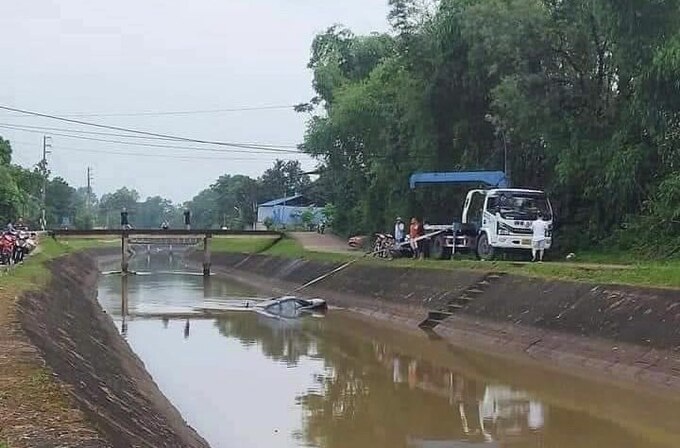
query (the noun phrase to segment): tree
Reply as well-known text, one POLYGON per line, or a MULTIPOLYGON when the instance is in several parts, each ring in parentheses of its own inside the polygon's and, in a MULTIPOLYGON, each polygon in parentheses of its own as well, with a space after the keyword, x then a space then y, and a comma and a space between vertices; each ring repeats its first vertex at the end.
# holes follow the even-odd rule
POLYGON ((61 225, 63 223, 74 224, 76 216, 77 201, 75 188, 71 187, 62 177, 56 177, 47 183, 45 207, 46 211, 46 219, 49 226, 53 227, 61 225))
POLYGON ((11 162, 12 150, 10 142, 0 137, 0 165, 9 165, 11 162))
POLYGON ((179 210, 175 208, 171 201, 159 196, 149 197, 143 202, 137 203, 135 207, 135 225, 140 228, 159 228, 161 224, 165 221, 169 223, 173 221, 177 222, 180 214, 179 210))
POLYGON ((192 212, 192 220, 195 226, 199 228, 213 228, 221 226, 221 221, 219 216, 218 203, 218 194, 211 188, 203 190, 184 206, 192 212))
POLYGON ((131 223, 133 222, 137 204, 139 197, 139 193, 133 189, 131 190, 126 187, 122 187, 113 193, 105 194, 101 197, 99 204, 100 222, 104 223, 107 227, 117 227, 119 220, 119 214, 123 208, 126 208, 130 214, 131 223))
POLYGON ((311 183, 309 176, 305 174, 301 167, 300 162, 296 160, 283 161, 277 159, 272 167, 266 170, 258 180, 258 196, 259 202, 264 202, 270 200, 287 196, 304 191, 311 183))
POLYGON ((12 172, 10 168, 0 164, 0 219, 2 223, 14 222, 17 219, 21 204, 22 197, 21 192, 18 187, 12 176, 12 172))
POLYGON ((217 196, 217 211, 221 219, 221 225, 233 229, 238 229, 251 228, 256 219, 256 211, 258 184, 256 180, 252 179, 247 176, 239 175, 232 176, 228 175, 224 175, 219 178, 211 187, 217 196))

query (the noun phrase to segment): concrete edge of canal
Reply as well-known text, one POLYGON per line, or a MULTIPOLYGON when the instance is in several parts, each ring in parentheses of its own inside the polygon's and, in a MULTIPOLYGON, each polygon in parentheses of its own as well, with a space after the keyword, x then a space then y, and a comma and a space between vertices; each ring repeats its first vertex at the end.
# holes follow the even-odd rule
MULTIPOLYGON (((463 270, 438 270, 355 264, 320 281, 299 294, 325 297, 330 304, 346 308, 372 319, 379 319, 406 331, 422 331, 418 326, 431 316, 439 314, 434 334, 455 346, 538 364, 544 367, 595 379, 645 386, 658 390, 680 390, 680 290, 590 284, 495 274, 491 272, 463 270)), ((256 286, 269 288, 284 294, 338 267, 338 263, 268 256, 221 253, 213 255, 213 272, 256 286)))
POLYGON ((45 290, 25 294, 18 302, 18 316, 23 329, 31 341, 38 349, 44 361, 67 388, 75 403, 85 414, 95 429, 114 447, 146 446, 153 447, 208 447, 207 443, 185 422, 180 414, 161 392, 139 359, 120 335, 112 320, 102 309, 97 300, 97 281, 99 273, 96 259, 91 255, 106 255, 106 251, 99 253, 77 253, 56 259, 49 264, 53 279, 45 290))

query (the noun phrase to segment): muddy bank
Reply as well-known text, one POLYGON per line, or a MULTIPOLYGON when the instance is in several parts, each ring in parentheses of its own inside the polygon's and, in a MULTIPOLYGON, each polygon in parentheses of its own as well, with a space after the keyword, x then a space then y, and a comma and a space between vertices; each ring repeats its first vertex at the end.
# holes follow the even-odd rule
MULTIPOLYGON (((680 291, 676 290, 589 284, 503 275, 482 271, 415 269, 376 265, 354 264, 305 290, 307 294, 320 294, 337 304, 374 317, 398 322, 405 328, 414 329, 433 311, 452 313, 434 329, 438 334, 455 344, 510 356, 520 355, 579 373, 597 371, 602 375, 680 389, 680 291)), ((334 269, 338 263, 272 257, 261 255, 213 254, 213 269, 255 284, 266 284, 286 293, 334 269)))
POLYGON ((160 447, 208 447, 207 443, 186 424, 179 413, 162 394, 138 358, 119 334, 109 316, 103 312, 96 299, 97 268, 96 261, 86 254, 80 253, 57 259, 49 265, 53 278, 44 291, 25 294, 18 303, 18 316, 23 329, 49 366, 63 383, 67 384, 71 396, 93 424, 113 447, 145 446, 160 447))

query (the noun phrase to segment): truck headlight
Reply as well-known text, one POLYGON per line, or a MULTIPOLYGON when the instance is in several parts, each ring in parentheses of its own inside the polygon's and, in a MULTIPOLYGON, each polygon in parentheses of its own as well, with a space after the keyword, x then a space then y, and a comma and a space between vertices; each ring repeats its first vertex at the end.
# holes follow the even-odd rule
POLYGON ((510 235, 512 230, 511 227, 503 223, 498 223, 497 230, 497 234, 500 235, 510 235))

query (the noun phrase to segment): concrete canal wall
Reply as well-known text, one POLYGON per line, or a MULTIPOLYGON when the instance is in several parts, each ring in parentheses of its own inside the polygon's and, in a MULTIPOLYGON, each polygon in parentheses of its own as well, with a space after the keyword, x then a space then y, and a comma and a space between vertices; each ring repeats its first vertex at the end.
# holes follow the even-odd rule
POLYGON ((49 266, 53 278, 45 291, 28 293, 20 299, 18 306, 19 318, 24 331, 39 350, 45 362, 62 382, 66 384, 74 401, 85 413, 92 425, 102 434, 113 447, 147 446, 152 447, 208 447, 207 443, 185 423, 180 414, 162 394, 141 362, 118 332, 112 320, 101 308, 96 298, 98 272, 96 259, 86 254, 80 253, 56 259, 49 266))
MULTIPOLYGON (((646 383, 667 388, 680 389, 680 290, 590 284, 495 274, 478 270, 435 270, 361 264, 354 264, 301 291, 300 295, 318 295, 326 298, 333 304, 349 308, 373 319, 377 318, 394 323, 404 329, 418 331, 418 325, 434 310, 453 310, 448 305, 455 304, 454 313, 435 328, 437 334, 455 345, 533 361, 571 372, 590 375, 595 372, 601 377, 646 383)), ((260 255, 214 254, 213 270, 257 286, 271 287, 282 293, 290 293, 300 286, 339 267, 339 263, 283 258, 260 255)))

